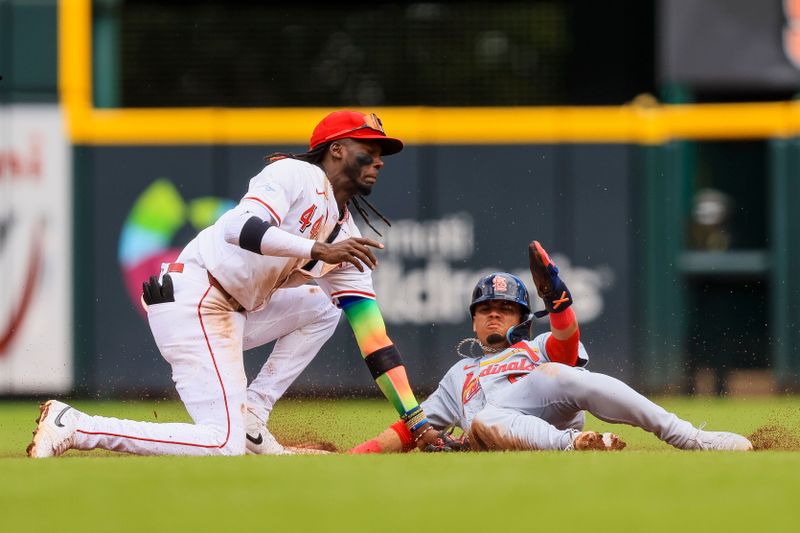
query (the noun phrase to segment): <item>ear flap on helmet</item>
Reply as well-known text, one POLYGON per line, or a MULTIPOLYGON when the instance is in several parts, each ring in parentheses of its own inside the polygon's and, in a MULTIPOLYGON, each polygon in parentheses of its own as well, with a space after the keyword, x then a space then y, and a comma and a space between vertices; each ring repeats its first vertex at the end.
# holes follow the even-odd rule
POLYGON ((506 338, 509 344, 512 345, 524 340, 530 340, 533 318, 533 314, 529 313, 526 319, 517 325, 510 328, 509 329, 506 334, 506 338))

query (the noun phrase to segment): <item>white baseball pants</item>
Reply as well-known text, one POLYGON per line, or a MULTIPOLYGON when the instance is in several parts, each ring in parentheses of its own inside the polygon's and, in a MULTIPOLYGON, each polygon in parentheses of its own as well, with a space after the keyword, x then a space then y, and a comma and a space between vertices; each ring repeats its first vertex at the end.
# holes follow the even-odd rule
POLYGON ((515 383, 484 407, 473 419, 471 428, 478 428, 487 445, 493 448, 515 450, 565 450, 570 448, 574 439, 583 428, 584 420, 583 411, 587 411, 603 421, 614 423, 622 423, 641 428, 654 434, 662 440, 678 448, 685 448, 697 432, 697 428, 649 400, 621 381, 609 376, 557 363, 546 363, 515 383))
MULTIPOLYGON (((183 272, 170 272, 175 290, 175 302, 152 305, 148 310, 148 318, 154 338, 164 359, 170 364, 178 393, 194 423, 151 423, 84 415, 79 417, 74 448, 86 450, 98 448, 142 455, 241 455, 245 453, 244 415, 246 410, 247 383, 243 365, 243 338, 249 348, 284 336, 276 367, 296 376, 315 355, 322 344, 333 332, 339 313, 322 292, 308 287, 280 290, 263 310, 248 314, 238 310, 238 304, 210 284, 206 269, 191 263, 184 263, 183 272), (300 362, 290 361, 291 346, 305 347, 300 362), (293 336, 292 326, 307 333, 293 336), (298 337, 309 343, 292 344, 298 337), (312 324, 321 317, 325 317, 324 324, 312 324)), ((271 376, 261 382, 266 396, 285 389, 290 384, 271 376)))
POLYGON ((266 362, 247 390, 247 405, 259 419, 266 422, 275 403, 315 357, 322 346, 334 333, 340 318, 341 310, 335 306, 319 287, 307 285, 295 288, 278 290, 264 309, 247 314, 243 349, 248 350, 277 340, 266 362))

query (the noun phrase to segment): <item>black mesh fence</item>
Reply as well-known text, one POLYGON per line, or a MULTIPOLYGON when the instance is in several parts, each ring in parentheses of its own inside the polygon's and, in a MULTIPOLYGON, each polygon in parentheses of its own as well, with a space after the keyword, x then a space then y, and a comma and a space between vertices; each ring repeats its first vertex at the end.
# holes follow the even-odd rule
POLYGON ((652 7, 649 2, 620 2, 614 9, 591 5, 595 3, 551 0, 522 2, 340 3, 183 2, 168 4, 152 2, 125 2, 119 7, 120 101, 122 106, 243 106, 512 105, 620 103, 652 88, 652 7), (630 20, 639 12, 641 20, 630 20))

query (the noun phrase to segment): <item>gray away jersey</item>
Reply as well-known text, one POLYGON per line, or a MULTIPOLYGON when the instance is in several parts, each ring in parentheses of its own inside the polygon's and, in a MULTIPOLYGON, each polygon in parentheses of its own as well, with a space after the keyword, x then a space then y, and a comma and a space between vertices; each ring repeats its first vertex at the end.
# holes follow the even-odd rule
MULTIPOLYGON (((551 333, 546 331, 530 341, 522 341, 500 352, 486 355, 482 357, 462 359, 452 366, 441 380, 437 389, 421 404, 428 418, 435 427, 442 428, 457 426, 467 432, 474 417, 484 406, 540 365, 551 361, 546 352, 546 342, 551 333)), ((585 366, 588 362, 588 355, 583 344, 579 342, 577 366, 585 366)))

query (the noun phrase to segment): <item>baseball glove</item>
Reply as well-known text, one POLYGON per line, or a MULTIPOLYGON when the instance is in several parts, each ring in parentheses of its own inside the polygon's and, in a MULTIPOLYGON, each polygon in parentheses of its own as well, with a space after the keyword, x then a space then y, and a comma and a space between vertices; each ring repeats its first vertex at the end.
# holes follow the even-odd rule
POLYGON ((422 451, 431 453, 442 452, 456 452, 469 451, 470 447, 466 434, 462 434, 460 437, 456 438, 449 432, 446 430, 442 430, 438 432, 435 440, 424 447, 422 451))
POLYGON ((557 313, 563 311, 572 305, 573 301, 570 292, 558 275, 559 271, 539 242, 534 240, 529 246, 529 264, 532 277, 539 297, 543 300, 546 310, 534 313, 538 318, 550 313, 557 313))

